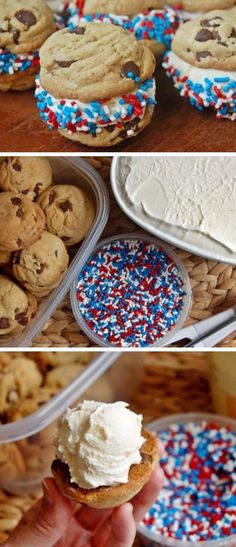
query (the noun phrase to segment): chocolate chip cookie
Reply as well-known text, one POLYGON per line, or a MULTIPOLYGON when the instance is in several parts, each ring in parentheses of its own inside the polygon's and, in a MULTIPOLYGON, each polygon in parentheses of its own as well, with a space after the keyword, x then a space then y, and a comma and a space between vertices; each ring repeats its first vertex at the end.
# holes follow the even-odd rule
POLYGON ((14 192, 2 192, 0 195, 0 250, 9 252, 22 249, 30 245, 39 239, 44 228, 45 224, 45 216, 40 206, 21 194, 14 192))
POLYGON ((180 26, 172 43, 172 51, 168 52, 164 58, 163 65, 169 77, 173 78, 175 86, 180 92, 181 96, 188 98, 191 104, 202 111, 206 108, 215 109, 217 118, 226 118, 236 121, 236 99, 235 90, 236 80, 235 76, 236 70, 236 7, 229 10, 217 10, 209 12, 180 26))
POLYGON ((6 91, 10 89, 19 90, 27 89, 34 86, 34 80, 39 68, 39 49, 43 43, 55 29, 52 12, 43 0, 0 0, 0 89, 6 91))
POLYGON ((26 196, 33 201, 48 187, 52 184, 52 170, 49 162, 47 158, 39 157, 7 157, 0 165, 0 188, 4 191, 12 191, 17 192, 26 196))
POLYGON ((174 39, 172 47, 173 52, 192 66, 202 68, 226 71, 236 71, 236 8, 226 11, 213 11, 186 23, 179 28, 174 39))
POLYGON ((165 48, 169 48, 174 35, 179 23, 179 18, 176 11, 168 6, 164 5, 164 1, 158 0, 151 2, 144 0, 135 1, 131 0, 124 1, 110 0, 101 2, 86 0, 83 3, 76 0, 72 0, 70 3, 66 2, 67 24, 71 29, 80 26, 88 22, 99 23, 103 22, 121 26, 133 34, 144 45, 148 47, 152 50, 156 57, 160 57, 165 48))
POLYGON ((46 224, 49 231, 62 239, 67 246, 75 244, 81 241, 88 233, 93 223, 95 216, 95 207, 90 197, 81 189, 72 185, 66 185, 60 184, 52 187, 47 190, 39 197, 38 202, 45 214, 46 218, 46 224))
POLYGON ((48 295, 59 283, 63 277, 67 269, 69 261, 69 257, 63 241, 56 236, 47 232, 43 232, 40 240, 20 252, 16 253, 13 257, 13 274, 20 283, 34 295, 40 297, 48 295))
POLYGON ((25 356, 20 355, 16 356, 7 363, 0 361, 0 413, 5 413, 14 407, 23 398, 27 397, 37 388, 42 384, 43 377, 42 376, 33 360, 25 356))
POLYGON ((51 128, 56 128, 62 134, 68 138, 92 146, 108 146, 113 145, 140 132, 150 121, 153 113, 155 101, 155 84, 153 76, 155 65, 155 59, 151 51, 137 42, 133 35, 121 27, 104 23, 96 24, 89 23, 74 29, 63 29, 54 34, 45 42, 40 51, 41 66, 40 77, 36 83, 36 95, 41 116, 51 128))
POLYGON ((26 294, 18 285, 8 278, 0 274, 0 336, 11 334, 14 335, 21 331, 28 323, 28 305, 29 307, 28 299, 26 294))
POLYGON ((199 0, 181 0, 181 3, 177 0, 168 0, 168 4, 178 9, 187 11, 191 13, 198 12, 207 12, 212 10, 221 9, 225 10, 234 6, 236 0, 203 0, 205 1, 199 0))

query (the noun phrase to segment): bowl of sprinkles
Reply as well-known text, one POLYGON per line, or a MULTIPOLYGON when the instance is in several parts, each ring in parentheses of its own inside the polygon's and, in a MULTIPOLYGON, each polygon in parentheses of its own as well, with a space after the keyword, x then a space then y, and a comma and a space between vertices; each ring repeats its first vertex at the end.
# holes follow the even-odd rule
POLYGON ((210 547, 236 546, 236 540, 236 421, 212 414, 187 413, 175 415, 152 422, 148 428, 161 439, 165 447, 165 454, 161 462, 165 475, 165 482, 164 487, 158 498, 139 525, 138 530, 144 540, 145 545, 152 546, 189 547, 193 546, 210 547))
POLYGON ((101 241, 97 246, 87 262, 80 272, 71 289, 71 302, 74 315, 82 329, 93 342, 104 347, 136 347, 161 346, 165 344, 182 325, 187 316, 191 300, 191 290, 188 275, 180 260, 169 247, 156 239, 142 234, 124 234, 101 241))

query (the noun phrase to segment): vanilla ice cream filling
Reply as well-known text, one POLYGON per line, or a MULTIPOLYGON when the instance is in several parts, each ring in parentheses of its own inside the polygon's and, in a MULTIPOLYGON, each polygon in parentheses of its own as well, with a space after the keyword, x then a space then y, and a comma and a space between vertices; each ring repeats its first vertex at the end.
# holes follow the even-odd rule
POLYGON ((36 79, 36 86, 35 95, 42 119, 48 124, 50 128, 54 128, 69 131, 70 133, 77 132, 91 133, 95 136, 103 131, 104 129, 113 130, 116 126, 122 130, 125 123, 135 122, 127 127, 127 136, 131 136, 134 132, 139 120, 144 118, 147 108, 153 109, 156 103, 155 98, 155 81, 153 77, 152 77, 138 84, 134 91, 123 95, 100 101, 92 101, 89 103, 85 103, 77 99, 59 99, 53 96, 44 89, 40 82, 39 78, 36 79))
POLYGON ((145 440, 142 436, 142 417, 129 410, 127 404, 123 402, 118 402, 111 404, 89 401, 85 401, 72 410, 68 408, 62 419, 55 442, 57 457, 69 466, 71 481, 76 483, 80 488, 91 489, 101 486, 111 486, 128 482, 129 471, 131 466, 141 462, 140 450, 145 440))
POLYGON ((178 226, 186 230, 199 232, 204 234, 224 245, 232 252, 236 252, 236 157, 213 157, 209 156, 203 157, 167 157, 157 158, 147 157, 121 158, 119 165, 121 179, 130 203, 138 210, 142 209, 148 216, 165 222, 173 226, 178 226))
POLYGON ((163 63, 163 67, 165 68, 167 75, 173 79, 175 86, 179 91, 180 95, 188 99, 192 105, 201 110, 208 108, 216 110, 216 116, 219 118, 227 118, 232 121, 236 121, 236 71, 219 70, 215 69, 195 67, 182 59, 171 50, 164 56, 163 63))

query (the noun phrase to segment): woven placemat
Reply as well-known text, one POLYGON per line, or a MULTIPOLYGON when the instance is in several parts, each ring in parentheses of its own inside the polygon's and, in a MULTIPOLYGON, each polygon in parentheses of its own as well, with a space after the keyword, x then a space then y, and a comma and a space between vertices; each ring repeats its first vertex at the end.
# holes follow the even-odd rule
MULTIPOLYGON (((174 249, 182 260, 189 274, 192 288, 193 301, 190 313, 185 326, 207 318, 214 314, 218 313, 236 304, 236 267, 227 264, 205 259, 179 249, 174 249)), ((71 309, 69 297, 67 297, 45 326, 42 332, 34 341, 34 346, 41 347, 87 347, 92 345, 86 336, 81 330, 74 319, 71 309)), ((127 232, 134 233, 140 231, 140 227, 133 223, 121 210, 118 206, 111 191, 110 178, 110 167, 112 158, 108 157, 87 157, 86 159, 100 174, 106 183, 110 196, 110 203, 111 209, 109 219, 103 235, 109 236, 127 232)), ((221 347, 236 347, 236 331, 231 337, 226 339, 221 343, 221 347)))

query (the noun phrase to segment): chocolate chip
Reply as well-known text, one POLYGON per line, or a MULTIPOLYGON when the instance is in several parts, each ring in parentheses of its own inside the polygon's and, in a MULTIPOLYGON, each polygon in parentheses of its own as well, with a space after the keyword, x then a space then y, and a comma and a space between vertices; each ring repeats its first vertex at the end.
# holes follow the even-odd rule
POLYGON ((18 323, 24 326, 28 324, 28 320, 27 316, 25 312, 23 312, 21 313, 15 314, 15 318, 18 323))
POLYGON ((54 192, 50 192, 48 200, 49 205, 52 203, 56 196, 56 193, 54 192))
POLYGON ((19 29, 13 29, 12 33, 13 37, 13 41, 17 46, 19 43, 20 32, 19 29))
POLYGON ((201 26, 206 27, 211 27, 215 28, 220 26, 220 23, 214 23, 214 21, 220 21, 224 20, 220 17, 212 17, 214 18, 206 19, 202 20, 201 22, 201 26))
POLYGON ((17 251, 13 253, 13 255, 12 260, 13 264, 18 264, 20 261, 20 255, 21 255, 20 251, 17 251))
POLYGON ((106 130, 110 133, 112 133, 115 129, 117 127, 116 124, 113 124, 106 126, 106 130))
POLYGON ((230 36, 232 38, 236 38, 236 28, 233 28, 230 36))
POLYGON ((59 251, 55 250, 55 253, 54 253, 56 257, 57 259, 58 257, 58 252, 59 251))
POLYGON ((213 34, 210 30, 206 29, 203 29, 199 31, 195 37, 195 40, 200 42, 204 42, 210 40, 214 38, 213 34))
POLYGON ((34 192, 36 196, 37 198, 40 192, 40 189, 43 185, 43 183, 40 183, 40 182, 36 184, 34 190, 34 192))
POLYGON ((65 241, 65 242, 70 240, 70 237, 64 236, 60 238, 64 241, 65 241))
POLYGON ((121 70, 121 76, 124 77, 129 77, 128 74, 131 73, 133 74, 135 78, 140 76, 140 70, 138 66, 132 61, 127 61, 123 66, 121 70))
POLYGON ((58 66, 63 68, 70 67, 74 62, 75 64, 76 60, 66 61, 57 61, 56 59, 55 63, 56 62, 58 66))
POLYGON ((16 212, 16 216, 20 218, 24 217, 23 216, 23 212, 22 208, 19 207, 16 212))
POLYGON ((29 190, 23 190, 20 192, 24 195, 27 195, 29 192, 29 190))
POLYGON ((9 328, 10 324, 9 320, 7 319, 9 318, 2 317, 0 320, 0 329, 2 329, 9 328))
POLYGON ((22 10, 24 9, 20 10, 15 14, 15 16, 18 21, 22 23, 29 28, 30 27, 36 24, 37 20, 34 14, 29 10, 22 10))
POLYGON ((203 51, 201 52, 197 52, 196 54, 196 58, 198 61, 202 61, 200 60, 209 56, 212 57, 212 56, 211 52, 207 51, 203 51))
POLYGON ((72 29, 71 28, 70 33, 74 34, 73 33, 80 35, 83 35, 85 33, 86 29, 85 27, 76 27, 72 29))
POLYGON ((72 211, 73 209, 72 203, 68 200, 65 201, 60 203, 59 207, 60 207, 61 210, 65 212, 69 210, 72 211))
POLYGON ((19 163, 18 162, 14 162, 13 167, 14 170, 18 172, 22 171, 21 170, 21 167, 19 163))
POLYGON ((42 272, 43 274, 44 268, 45 270, 45 265, 44 263, 40 263, 40 265, 38 269, 37 268, 36 273, 40 275, 42 272))
POLYGON ((12 204, 17 206, 22 204, 22 200, 20 198, 16 197, 15 197, 11 199, 11 202, 12 204))

